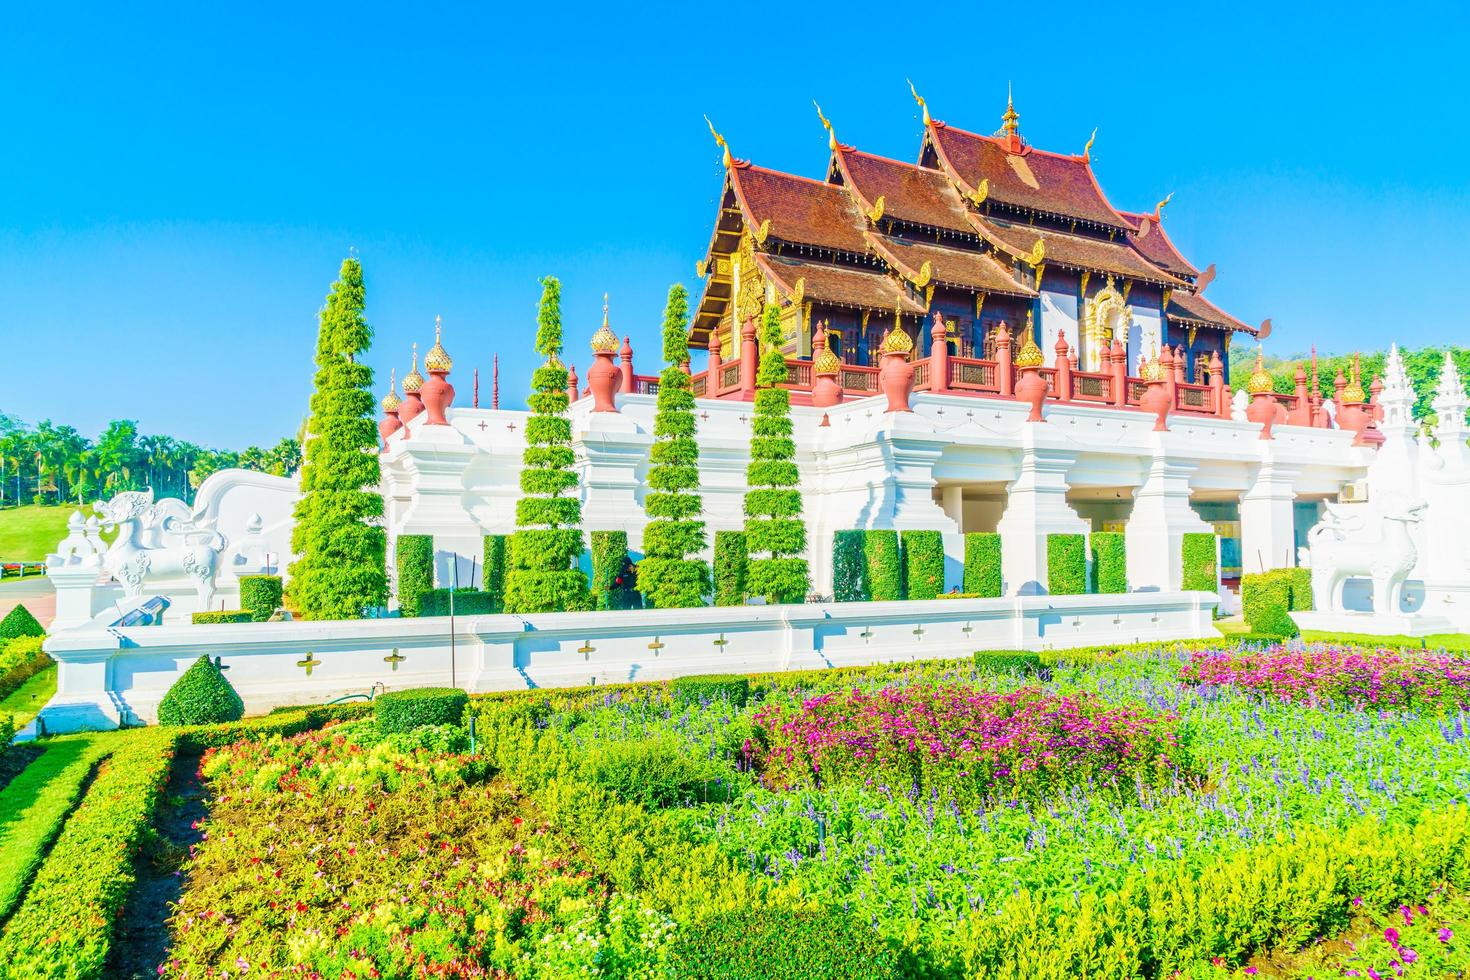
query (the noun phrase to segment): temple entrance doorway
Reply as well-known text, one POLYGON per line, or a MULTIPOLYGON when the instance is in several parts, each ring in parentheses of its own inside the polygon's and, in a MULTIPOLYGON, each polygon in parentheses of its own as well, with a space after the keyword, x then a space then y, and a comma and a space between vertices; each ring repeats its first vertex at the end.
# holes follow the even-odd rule
POLYGON ((955 520, 960 533, 995 532, 1007 501, 1005 482, 981 483, 962 483, 941 481, 934 491, 934 498, 946 515, 955 520))
POLYGON ((1133 508, 1133 486, 1080 486, 1070 488, 1067 494, 1067 501, 1080 518, 1087 522, 1092 532, 1112 532, 1123 533, 1133 508))

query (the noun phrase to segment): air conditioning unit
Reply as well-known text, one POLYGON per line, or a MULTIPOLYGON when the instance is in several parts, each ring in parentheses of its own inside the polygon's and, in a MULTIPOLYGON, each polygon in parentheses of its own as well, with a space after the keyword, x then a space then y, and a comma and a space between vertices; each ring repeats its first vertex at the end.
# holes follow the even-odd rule
POLYGON ((1344 484, 1339 491, 1339 503, 1362 503, 1367 502, 1369 498, 1367 480, 1360 480, 1344 484))

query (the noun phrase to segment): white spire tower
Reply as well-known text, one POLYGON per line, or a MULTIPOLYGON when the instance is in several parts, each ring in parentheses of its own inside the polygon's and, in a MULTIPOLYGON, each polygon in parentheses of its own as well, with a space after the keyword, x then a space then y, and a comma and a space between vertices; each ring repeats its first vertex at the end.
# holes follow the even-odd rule
POLYGON ((1450 353, 1446 352, 1444 365, 1436 392, 1431 404, 1437 418, 1434 434, 1439 443, 1439 456, 1451 467, 1470 468, 1470 449, 1467 445, 1467 437, 1470 433, 1465 420, 1470 403, 1457 367, 1450 353))
POLYGON ((1414 423, 1412 411, 1415 400, 1415 394, 1408 380, 1399 350, 1395 342, 1386 359, 1384 378, 1384 386, 1379 399, 1383 410, 1383 418, 1378 427, 1386 434, 1391 430, 1401 430, 1406 433, 1411 429, 1414 423))

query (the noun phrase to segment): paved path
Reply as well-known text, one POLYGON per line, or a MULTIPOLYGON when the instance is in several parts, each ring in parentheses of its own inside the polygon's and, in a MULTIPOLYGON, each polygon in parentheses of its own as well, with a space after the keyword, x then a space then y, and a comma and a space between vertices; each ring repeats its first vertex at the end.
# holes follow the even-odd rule
POLYGON ((44 576, 29 576, 22 579, 7 579, 0 582, 0 620, 15 606, 23 603, 42 625, 49 628, 55 614, 55 593, 49 579, 44 576))

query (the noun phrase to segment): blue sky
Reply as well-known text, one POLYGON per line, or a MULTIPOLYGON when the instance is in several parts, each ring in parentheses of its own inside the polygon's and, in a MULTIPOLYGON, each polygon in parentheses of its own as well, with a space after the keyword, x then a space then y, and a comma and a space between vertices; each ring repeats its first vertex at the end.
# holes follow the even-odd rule
POLYGON ((411 340, 426 348, 441 313, 463 405, 478 365, 487 403, 491 354, 501 352, 503 403, 520 403, 528 384, 538 275, 562 277, 569 353, 580 370, 607 290, 614 329, 632 335, 640 371, 657 369, 657 325, 668 284, 694 281, 721 189, 720 161, 701 116, 708 112, 742 158, 820 178, 828 152, 811 100, 818 99, 845 143, 907 160, 917 155, 921 122, 904 80, 912 76, 936 117, 979 132, 996 129, 1011 80, 1024 135, 1041 148, 1078 152, 1095 126, 1094 166, 1115 207, 1142 210, 1173 190, 1165 228, 1196 264, 1218 263, 1210 297, 1250 323, 1273 317, 1275 353, 1470 339, 1464 247, 1470 209, 1464 52, 1470 32, 1463 6, 1293 8, 1281 3, 1227 13, 1201 5, 956 5, 940 19, 911 5, 787 4, 768 21, 757 6, 683 5, 673 9, 337 4, 304 13, 299 5, 193 5, 154 10, 37 4, 9 11, 0 33, 0 202, 0 411, 69 423, 92 435, 111 417, 135 417, 144 429, 235 449, 296 432, 306 408, 318 308, 350 246, 364 261, 380 391, 391 366, 406 371, 411 340))

